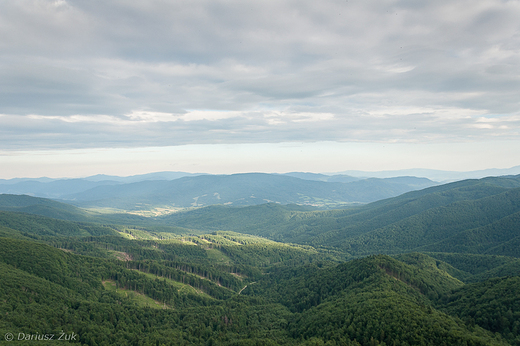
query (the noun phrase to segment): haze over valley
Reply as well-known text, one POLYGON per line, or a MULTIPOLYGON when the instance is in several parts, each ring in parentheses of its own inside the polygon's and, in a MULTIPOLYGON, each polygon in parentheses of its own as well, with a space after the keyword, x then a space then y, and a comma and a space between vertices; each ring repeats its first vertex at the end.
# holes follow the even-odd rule
POLYGON ((292 345, 322 343, 360 345, 415 344, 424 339, 436 344, 516 345, 520 342, 518 304, 520 293, 520 174, 470 179, 441 184, 425 178, 407 177, 385 178, 357 178, 344 175, 292 174, 184 175, 166 173, 106 180, 102 176, 73 180, 18 180, 3 182, 2 187, 32 189, 41 193, 74 191, 84 200, 51 199, 20 194, 0 194, 0 270, 3 277, 0 328, 4 335, 20 337, 59 334, 58 328, 72 332, 79 343, 131 344, 132 337, 149 343, 182 344, 246 344, 251 343, 292 345), (219 190, 222 196, 196 203, 190 195, 219 190), (374 201, 344 202, 353 196, 370 196, 374 201), (29 334, 36 324, 46 332, 29 334), (104 315, 117 316, 110 324, 104 315), (84 308, 90 310, 90 318, 81 313, 84 308))

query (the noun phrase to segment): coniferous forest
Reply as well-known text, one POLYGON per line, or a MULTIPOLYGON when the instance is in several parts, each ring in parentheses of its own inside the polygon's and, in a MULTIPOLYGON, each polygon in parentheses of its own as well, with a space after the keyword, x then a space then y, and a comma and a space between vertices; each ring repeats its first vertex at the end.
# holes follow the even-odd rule
POLYGON ((0 342, 8 344, 41 345, 61 344, 100 345, 520 345, 520 175, 463 181, 431 187, 371 203, 338 209, 318 210, 302 206, 271 203, 240 207, 217 205, 154 216, 80 209, 65 203, 21 195, 0 194, 0 342))

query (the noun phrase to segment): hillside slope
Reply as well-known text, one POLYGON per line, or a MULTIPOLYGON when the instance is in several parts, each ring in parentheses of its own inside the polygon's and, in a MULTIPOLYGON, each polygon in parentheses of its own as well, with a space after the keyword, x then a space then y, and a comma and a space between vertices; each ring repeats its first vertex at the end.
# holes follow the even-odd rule
POLYGON ((432 302, 456 289, 461 288, 463 284, 438 268, 409 265, 386 256, 374 256, 327 267, 312 265, 295 269, 287 268, 275 268, 256 284, 248 287, 244 293, 253 296, 268 296, 285 306, 295 313, 289 324, 289 329, 292 336, 312 340, 312 338, 333 344, 353 340, 362 345, 390 345, 395 344, 424 345, 478 345, 507 344, 483 329, 473 328, 470 332, 466 325, 456 318, 436 310, 432 302))
MULTIPOLYGON (((273 266, 238 292, 210 283, 200 287, 209 294, 191 290, 181 282, 197 276, 186 272, 179 276, 174 275, 177 269, 167 262, 155 261, 126 262, 81 256, 34 242, 0 238, 0 274, 4 283, 0 286, 0 333, 58 335, 62 332, 75 336, 75 344, 133 344, 138 340, 146 344, 203 345, 209 343, 227 345, 313 345, 327 342, 349 345, 410 345, 415 344, 438 345, 508 345, 503 337, 478 326, 468 326, 456 317, 459 313, 454 304, 444 308, 454 314, 442 312, 434 305, 454 295, 461 301, 464 296, 464 284, 430 263, 429 257, 417 257, 415 263, 409 264, 384 256, 375 256, 339 264, 320 262, 303 266, 273 266)), ((481 297, 478 304, 490 304, 490 299, 481 297)), ((499 302, 493 302, 495 308, 506 308, 499 302)), ((195 287, 204 280, 188 282, 195 287)))
POLYGON ((497 254, 506 251, 509 256, 520 256, 518 249, 518 213, 520 209, 520 176, 514 176, 457 182, 406 193, 400 196, 345 210, 305 211, 294 207, 271 204, 239 208, 215 206, 171 214, 157 219, 165 224, 208 231, 226 230, 263 236, 280 241, 321 246, 332 246, 346 251, 355 256, 377 253, 396 253, 421 249, 425 251, 454 251, 497 254))
POLYGON ((395 196, 416 189, 418 185, 423 186, 430 186, 435 184, 426 179, 404 180, 365 179, 348 183, 307 180, 283 175, 257 173, 220 175, 207 175, 191 177, 186 177, 169 181, 145 181, 137 183, 98 187, 79 193, 61 197, 76 205, 86 207, 108 207, 129 210, 136 210, 158 206, 192 207, 219 204, 238 206, 256 205, 271 202, 286 204, 296 204, 311 205, 319 207, 335 207, 355 203, 365 203, 395 196))
MULTIPOLYGON (((0 305, 0 335, 41 334, 46 333, 76 335, 75 344, 108 345, 118 344, 223 345, 444 345, 518 345, 520 323, 516 312, 520 259, 486 254, 436 253, 406 253, 393 256, 377 255, 344 262, 347 255, 339 248, 306 246, 281 243, 255 236, 228 232, 180 236, 150 228, 111 226, 95 223, 80 223, 21 213, 2 211, 0 215, 0 305)), ((412 197, 383 202, 363 210, 308 212, 297 206, 270 204, 244 208, 211 207, 241 213, 249 208, 252 223, 268 214, 279 213, 273 224, 304 222, 311 228, 321 215, 340 223, 351 218, 362 226, 361 212, 372 213, 381 207, 400 222, 406 222, 412 209, 417 215, 455 206, 470 215, 476 210, 482 215, 472 221, 468 216, 463 223, 493 225, 514 215, 517 189, 478 188, 465 186, 463 190, 449 189, 433 192, 435 198, 427 199, 428 193, 419 194, 420 203, 400 209, 413 201, 412 197), (428 200, 447 204, 440 207, 426 208, 428 200), (454 201, 462 196, 476 196, 472 199, 454 201)), ((31 206, 34 200, 25 197, 19 202, 15 197, 12 208, 31 206)), ((481 244, 496 249, 496 244, 485 243, 481 244)), ((380 215, 376 222, 383 222, 384 218, 380 215)))
MULTIPOLYGON (((339 246, 359 255, 377 252, 386 253, 397 253, 420 249, 424 251, 441 251, 454 252, 456 246, 458 252, 484 253, 488 249, 513 241, 520 236, 518 226, 520 207, 520 189, 512 189, 499 194, 475 200, 468 200, 452 203, 445 206, 433 208, 365 233, 355 238, 345 240, 339 246)), ((520 256, 520 250, 510 251, 509 255, 520 256)))

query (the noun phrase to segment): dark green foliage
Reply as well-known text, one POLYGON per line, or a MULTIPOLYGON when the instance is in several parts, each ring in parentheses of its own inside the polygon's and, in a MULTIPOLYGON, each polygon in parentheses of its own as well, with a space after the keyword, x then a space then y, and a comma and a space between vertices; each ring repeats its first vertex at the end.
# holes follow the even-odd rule
POLYGON ((219 342, 223 342, 255 340, 260 343, 264 338, 283 342, 287 338, 285 329, 288 312, 282 306, 263 303, 258 300, 254 302, 245 297, 239 297, 208 307, 185 307, 182 312, 169 309, 165 310, 145 309, 132 306, 127 300, 108 292, 100 291, 96 299, 85 300, 58 285, 33 276, 13 267, 0 263, 1 278, 9 284, 0 286, 0 329, 3 337, 9 331, 17 337, 20 333, 33 334, 54 334, 56 340, 61 332, 76 334, 78 343, 90 345, 122 345, 141 344, 204 345, 211 338, 219 342))
MULTIPOLYGON (((355 209, 318 212, 305 211, 295 206, 264 205, 240 209, 217 207, 176 214, 179 220, 188 214, 190 221, 211 227, 218 225, 211 234, 176 237, 154 226, 161 220, 151 220, 149 224, 126 226, 72 222, 15 212, 0 212, 0 334, 74 332, 82 345, 443 345, 519 345, 520 258, 495 255, 503 252, 517 257, 519 189, 512 189, 519 180, 515 177, 469 181, 441 186, 355 209), (307 245, 291 245, 249 235, 218 231, 227 225, 275 237, 279 230, 281 239, 299 239, 307 245), (394 256, 376 255, 338 263, 338 259, 350 258, 340 248, 347 245, 353 256, 383 250, 387 252, 408 251, 394 256), (423 253, 409 252, 420 245, 438 252, 423 253), (156 301, 147 307, 140 303, 145 299, 156 301), (307 244, 324 244, 328 247, 312 247, 307 244)), ((40 201, 43 207, 62 208, 40 201)), ((23 341, 38 346, 38 341, 23 341)))
POLYGON ((118 236, 100 236, 98 237, 70 237, 50 238, 45 240, 54 246, 74 251, 74 252, 86 255, 91 255, 100 249, 107 251, 114 251, 125 252, 133 259, 137 260, 144 259, 167 260, 176 260, 186 257, 192 259, 207 258, 206 250, 199 246, 188 246, 176 243, 171 243, 166 240, 132 240, 118 236))
POLYGON ((470 325, 478 325, 490 331, 502 334, 511 344, 520 345, 520 277, 505 277, 492 279, 482 282, 469 284, 454 291, 446 295, 440 300, 439 307, 446 312, 459 317, 465 321, 470 325))
MULTIPOLYGON (((509 241, 513 238, 520 236, 516 227, 518 223, 518 213, 520 209, 520 189, 514 189, 499 194, 473 201, 462 201, 441 207, 433 208, 400 221, 345 241, 344 245, 347 251, 358 254, 366 254, 378 251, 386 253, 409 251, 415 249, 421 249, 429 251, 468 252, 478 253, 483 252, 487 248, 496 246, 501 243, 509 241), (364 244, 370 243, 369 248, 364 244)), ((520 249, 512 255, 520 256, 520 249)))
POLYGON ((283 304, 296 313, 289 322, 289 329, 292 336, 304 340, 315 338, 325 341, 338 343, 355 341, 363 345, 422 345, 453 345, 457 344, 480 345, 501 344, 501 340, 494 340, 493 335, 479 329, 470 330, 460 321, 435 309, 430 299, 436 300, 440 295, 448 293, 450 288, 461 287, 462 283, 430 265, 432 258, 417 254, 408 259, 419 264, 411 266, 385 256, 375 256, 338 265, 312 265, 301 268, 282 268, 271 270, 267 276, 248 288, 245 293, 255 296, 265 296, 283 304))
POLYGON ((492 278, 507 276, 520 276, 520 259, 503 256, 489 255, 461 254, 455 253, 427 253, 432 257, 450 264, 454 267, 463 272, 463 273, 456 277, 466 282, 483 281, 492 278))
POLYGON ((197 265, 189 268, 181 263, 149 261, 124 262, 84 257, 69 253, 41 244, 19 240, 1 239, 0 275, 6 283, 0 289, 0 327, 1 333, 58 333, 62 330, 77 334, 80 343, 105 345, 120 344, 124 345, 133 344, 138 340, 144 344, 203 345, 209 344, 234 345, 298 345, 330 342, 348 345, 462 344, 473 345, 500 345, 500 340, 481 329, 469 328, 459 321, 436 310, 429 299, 461 284, 431 264, 432 258, 422 255, 407 255, 410 265, 382 255, 336 265, 325 262, 296 267, 273 267, 265 276, 256 278, 240 295, 187 272, 201 270, 197 265), (104 290, 100 280, 113 279, 119 287, 146 295, 175 309, 159 309, 139 308, 123 297, 104 290), (204 290, 204 282, 215 289, 206 291, 214 298, 180 295, 165 279, 176 279, 175 275, 181 275, 194 286, 204 290), (139 272, 151 273, 158 276, 154 279, 139 272))
POLYGON ((6 212, 0 211, 0 226, 11 228, 23 234, 28 234, 42 236, 79 236, 102 235, 116 234, 116 232, 111 228, 97 224, 73 222, 55 219, 42 216, 11 212, 6 212))
MULTIPOLYGON (((135 269, 141 272, 148 273, 155 275, 160 279, 165 278, 183 283, 202 291, 212 297, 219 299, 225 299, 232 296, 231 290, 238 291, 242 286, 242 282, 232 275, 215 270, 215 268, 165 261, 161 262, 153 261, 129 261, 124 266, 129 269, 135 269)), ((111 278, 115 279, 123 286, 127 288, 138 287, 138 283, 132 284, 132 280, 141 279, 133 275, 131 279, 127 278, 128 272, 125 274, 112 274, 111 278)), ((150 295, 155 299, 154 295, 150 295)))
POLYGON ((302 264, 306 262, 323 258, 323 256, 314 251, 296 247, 292 247, 284 245, 270 244, 249 244, 238 247, 236 246, 221 246, 220 251, 230 257, 235 263, 252 266, 259 266, 261 267, 276 263, 287 262, 302 264))
POLYGON ((16 230, 4 226, 0 226, 0 237, 12 238, 17 239, 25 239, 30 240, 31 238, 25 236, 20 232, 16 230))
MULTIPOLYGON (((49 199, 33 197, 25 195, 18 195, 0 194, 0 210, 19 213, 38 215, 46 218, 85 223, 109 224, 114 225, 150 226, 151 222, 149 218, 127 213, 102 213, 80 209, 69 204, 57 202, 49 199)), ((156 231, 170 232, 179 234, 194 233, 188 230, 177 227, 171 227, 159 224, 155 224, 152 228, 156 231)), ((0 218, 8 218, 10 214, 2 214, 0 218)), ((35 230, 40 229, 36 227, 35 230)))
MULTIPOLYGON (((216 342, 249 341, 261 342, 271 338, 280 341, 287 339, 285 328, 288 311, 279 305, 267 304, 261 300, 238 296, 230 292, 218 298, 227 300, 212 300, 201 296, 179 295, 176 287, 171 286, 162 278, 152 279, 126 267, 134 267, 151 272, 160 269, 165 276, 167 267, 150 263, 125 263, 83 257, 31 242, 2 239, 0 245, 2 252, 0 259, 0 276, 2 280, 0 287, 0 329, 2 333, 52 334, 58 335, 61 330, 76 333, 81 343, 106 345, 123 344, 134 344, 137 339, 146 344, 204 344, 212 337, 216 342), (175 307, 175 309, 153 310, 136 307, 129 300, 104 290, 100 282, 105 278, 115 280, 121 286, 146 295, 175 307)), ((200 283, 209 281, 184 273, 185 277, 196 278, 200 283)), ((227 291, 213 284, 215 291, 227 291)))
POLYGON ((500 345, 501 341, 493 340, 492 336, 481 331, 471 331, 461 322, 436 310, 428 305, 421 305, 400 294, 390 291, 369 290, 365 293, 354 293, 346 294, 333 302, 328 302, 304 312, 296 317, 290 326, 291 336, 306 338, 316 337, 328 341, 340 343, 346 340, 354 340, 363 345, 490 345, 500 345))
POLYGON ((45 207, 50 208, 64 212, 68 212, 75 215, 81 215, 87 217, 88 213, 81 209, 68 204, 57 202, 49 199, 33 197, 32 196, 24 195, 0 194, 0 209, 7 211, 15 211, 26 212, 22 209, 27 208, 45 207))
POLYGON ((437 268, 429 268, 425 266, 409 265, 386 256, 372 256, 372 257, 359 260, 355 260, 336 265, 324 263, 318 263, 295 268, 275 267, 264 277, 245 291, 246 294, 259 294, 275 298, 293 311, 300 312, 317 305, 344 290, 353 288, 362 283, 362 287, 372 280, 378 280, 379 277, 392 278, 389 282, 398 281, 407 285, 407 292, 418 297, 435 298, 451 289, 462 286, 462 282, 453 278, 437 268))
POLYGON ((216 206, 172 214, 156 220, 172 225, 209 231, 222 229, 262 236, 280 241, 321 246, 334 247, 346 252, 351 256, 361 256, 377 253, 397 253, 417 250, 504 254, 520 258, 520 235, 518 231, 520 204, 520 176, 514 177, 490 178, 453 183, 408 193, 398 197, 347 210, 309 211, 291 210, 284 206, 272 204, 240 208, 216 206))
POLYGON ((101 285, 99 274, 102 274, 95 270, 99 266, 100 260, 94 258, 80 257, 46 245, 23 240, 17 240, 5 238, 0 238, 0 261, 21 270, 72 290, 86 296, 89 294, 92 289, 99 289, 101 285))
POLYGON ((285 235, 286 227, 288 231, 295 227, 299 227, 299 223, 303 220, 315 218, 315 215, 324 215, 324 213, 305 212, 298 208, 271 203, 256 206, 239 208, 234 208, 226 206, 212 206, 191 211, 176 213, 160 218, 165 224, 176 225, 187 228, 199 229, 206 231, 213 231, 224 230, 257 235, 264 236, 277 240, 285 240, 285 235))

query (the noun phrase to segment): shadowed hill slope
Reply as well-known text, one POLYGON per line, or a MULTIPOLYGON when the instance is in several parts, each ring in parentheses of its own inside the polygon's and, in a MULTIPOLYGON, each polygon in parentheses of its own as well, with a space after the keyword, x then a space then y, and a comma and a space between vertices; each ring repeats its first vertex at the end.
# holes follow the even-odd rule
POLYGON ((518 249, 518 214, 520 210, 520 176, 463 181, 411 192, 392 198, 351 209, 323 211, 303 211, 293 207, 271 204, 241 208, 216 206, 172 214, 158 219, 166 224, 209 231, 222 229, 262 236, 281 241, 320 246, 332 246, 340 248, 355 256, 377 253, 396 253, 421 249, 425 251, 459 251, 477 253, 498 253, 505 250, 509 256, 520 256, 518 249))

